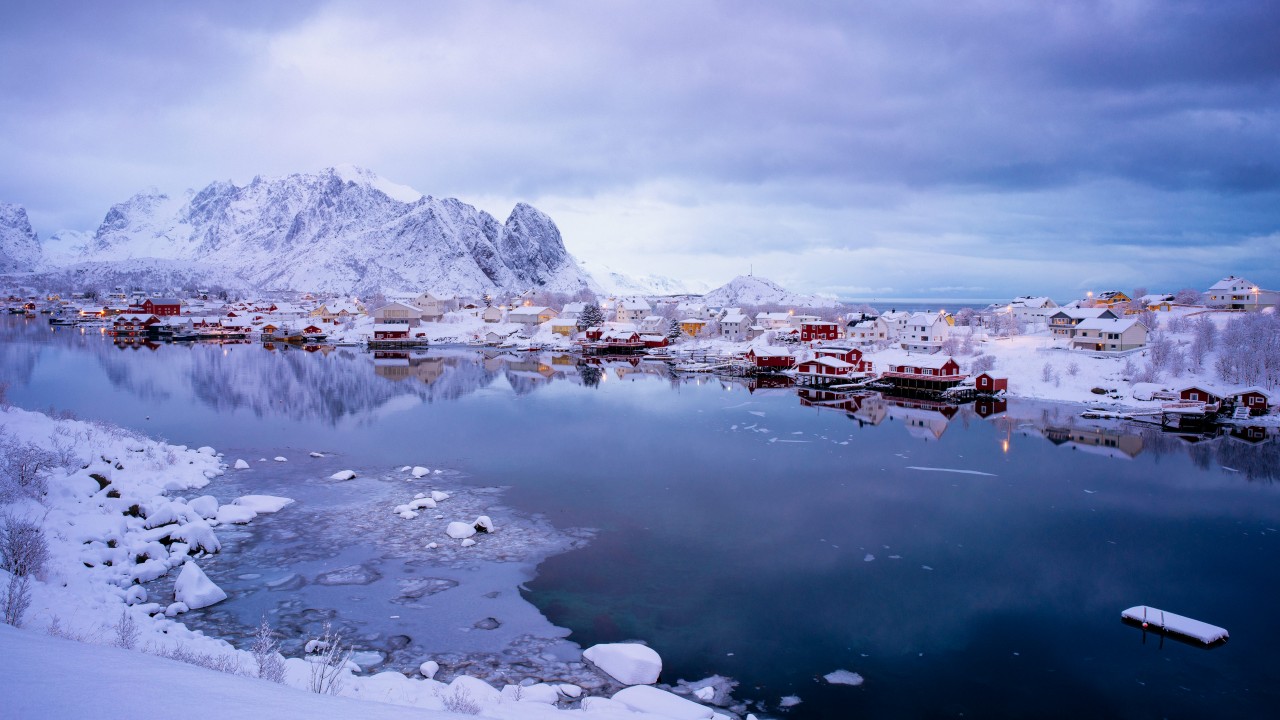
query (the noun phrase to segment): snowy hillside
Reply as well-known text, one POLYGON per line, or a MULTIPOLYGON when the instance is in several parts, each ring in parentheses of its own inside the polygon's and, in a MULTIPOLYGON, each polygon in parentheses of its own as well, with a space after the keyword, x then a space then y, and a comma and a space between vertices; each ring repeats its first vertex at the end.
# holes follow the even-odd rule
POLYGON ((839 303, 834 299, 793 293, 765 278, 757 276, 738 276, 728 283, 705 294, 704 301, 709 305, 727 307, 773 305, 793 307, 818 308, 834 307, 839 303))
POLYGON ((705 283, 683 281, 668 276, 656 275, 633 275, 617 272, 610 267, 602 264, 579 260, 578 263, 581 270, 589 275, 597 291, 606 295, 621 296, 657 296, 699 293, 706 292, 709 288, 705 283))
POLYGON ((22 206, 6 203, 0 203, 0 272, 9 272, 30 270, 40 261, 41 250, 38 237, 31 227, 25 210, 22 206))
POLYGON ((95 233, 86 240, 69 234, 58 246, 57 260, 69 264, 98 263, 100 275, 128 262, 162 260, 197 263, 209 273, 208 282, 276 290, 299 289, 330 292, 421 291, 474 296, 488 292, 521 291, 532 288, 571 293, 587 287, 587 280, 565 249, 558 228, 549 217, 527 204, 518 204, 503 224, 487 213, 454 198, 437 199, 387 181, 364 169, 345 167, 278 178, 258 177, 243 187, 224 181, 174 197, 150 189, 112 207, 95 233))

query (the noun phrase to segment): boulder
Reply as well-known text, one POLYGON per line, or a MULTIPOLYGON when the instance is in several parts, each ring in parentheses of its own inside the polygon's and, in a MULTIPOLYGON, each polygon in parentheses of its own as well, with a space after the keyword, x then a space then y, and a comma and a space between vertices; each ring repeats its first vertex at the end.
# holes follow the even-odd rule
POLYGON ((646 646, 634 643, 610 643, 594 645, 583 652, 584 657, 623 685, 647 685, 657 682, 662 668, 662 661, 657 652, 646 646))

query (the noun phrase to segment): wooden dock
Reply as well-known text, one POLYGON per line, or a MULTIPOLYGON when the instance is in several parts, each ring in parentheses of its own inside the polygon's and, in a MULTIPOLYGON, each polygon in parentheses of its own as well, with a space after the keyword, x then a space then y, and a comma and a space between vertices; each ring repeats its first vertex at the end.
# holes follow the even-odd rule
POLYGON ((1197 641, 1206 646, 1211 646, 1226 642, 1230 634, 1226 629, 1156 608, 1143 605, 1129 608, 1122 612, 1122 620, 1129 624, 1138 626, 1146 630, 1162 632, 1197 641))

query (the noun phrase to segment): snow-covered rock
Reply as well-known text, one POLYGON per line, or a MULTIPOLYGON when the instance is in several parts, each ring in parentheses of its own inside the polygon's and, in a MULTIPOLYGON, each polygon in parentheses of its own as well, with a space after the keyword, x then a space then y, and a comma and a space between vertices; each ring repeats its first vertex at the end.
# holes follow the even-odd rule
POLYGON ((219 508, 219 504, 216 498, 210 495, 205 495, 191 500, 187 504, 190 509, 204 519, 208 519, 216 517, 219 508))
POLYGON ((356 472, 349 470, 344 470, 335 473, 329 477, 331 480, 340 481, 345 481, 353 479, 356 477, 356 472))
POLYGON ((428 468, 420 466, 416 466, 411 470, 412 475, 416 478, 420 478, 426 475, 430 472, 428 468))
POLYGON ((250 467, 249 463, 243 459, 237 459, 233 467, 238 470, 249 469, 250 467))
POLYGON ((446 534, 455 539, 462 539, 469 538, 477 533, 474 524, 456 521, 450 523, 446 529, 446 534))
POLYGON ((471 538, 466 538, 460 543, 461 547, 469 547, 473 546, 477 544, 475 540, 471 538))
POLYGON ((656 682, 661 672, 662 662, 658 653, 649 647, 634 643, 610 643, 594 645, 583 652, 583 656, 609 675, 624 685, 648 685, 656 682))
POLYGON ((184 604, 191 609, 197 609, 209 606, 219 602, 227 598, 227 594, 209 579, 194 561, 190 561, 185 564, 176 581, 174 587, 176 601, 184 604))
POLYGON ((837 670, 823 676, 828 683, 855 686, 863 685, 864 679, 860 674, 845 670, 837 670))
POLYGON ((501 692, 505 700, 523 702, 532 702, 548 704, 555 704, 560 698, 560 694, 556 686, 541 683, 529 685, 506 685, 501 692))
POLYGON ((250 508, 234 504, 220 506, 216 518, 219 523, 226 524, 244 524, 250 522, 259 514, 250 508))
POLYGON ((624 705, 633 711, 651 714, 676 720, 708 720, 714 716, 714 711, 710 708, 691 701, 664 690, 645 685, 637 685, 621 690, 613 695, 612 699, 624 705))
POLYGON ((440 665, 435 661, 429 660, 420 664, 419 671, 424 678, 433 679, 438 672, 440 665))
POLYGON ((276 456, 275 458, 274 456, 274 461, 279 462, 287 462, 287 458, 283 456, 276 456))
POLYGON ((294 501, 290 498, 266 495, 245 495, 234 500, 233 504, 250 509, 259 514, 265 514, 277 512, 294 501))

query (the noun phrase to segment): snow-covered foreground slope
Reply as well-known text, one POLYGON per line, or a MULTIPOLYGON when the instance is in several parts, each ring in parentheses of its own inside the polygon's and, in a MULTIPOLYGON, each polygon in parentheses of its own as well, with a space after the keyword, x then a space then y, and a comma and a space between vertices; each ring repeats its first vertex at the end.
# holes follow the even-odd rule
MULTIPOLYGON (((456 199, 425 196, 359 168, 342 167, 278 178, 257 178, 243 187, 225 181, 174 196, 150 189, 112 207, 92 237, 68 236, 47 259, 75 265, 76 269, 149 278, 147 262, 172 261, 195 263, 207 284, 330 292, 407 291, 470 296, 533 289, 571 293, 587 288, 588 280, 564 247, 560 232, 551 218, 527 204, 518 204, 502 224, 485 212, 456 199)), ((59 268, 44 267, 54 277, 59 268)))
MULTIPOLYGON (((625 688, 608 697, 584 697, 583 686, 556 683, 498 688, 461 674, 447 684, 433 679, 434 670, 409 675, 393 671, 358 676, 359 667, 339 660, 329 667, 318 661, 323 655, 283 658, 273 650, 262 655, 280 664, 279 684, 258 679, 260 664, 255 654, 188 628, 180 620, 185 611, 222 602, 227 596, 199 567, 222 549, 217 533, 222 525, 251 523, 258 514, 288 510, 291 499, 250 494, 221 504, 208 486, 228 470, 214 449, 167 445, 112 426, 51 417, 10 407, 0 409, 0 452, 9 471, 18 452, 42 452, 42 483, 17 483, 7 475, 0 479, 0 509, 6 529, 20 518, 39 527, 48 544, 48 559, 32 572, 0 569, 0 594, 28 596, 29 606, 4 615, 22 630, 0 626, 0 718, 134 718, 141 714, 190 717, 453 717, 449 709, 491 718, 616 717, 713 717, 713 709, 652 686, 625 688), (316 668, 332 667, 333 693, 316 694, 316 668), (159 578, 177 577, 170 591, 159 578), (29 585, 13 582, 21 571, 29 585)), ((449 497, 442 493, 420 502, 433 504, 449 497)))

